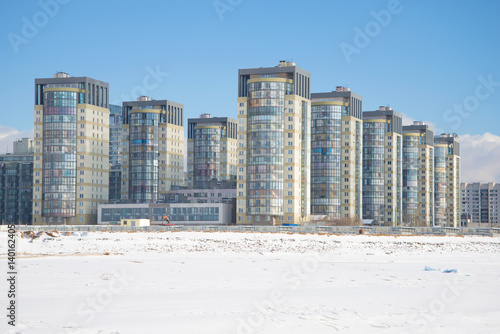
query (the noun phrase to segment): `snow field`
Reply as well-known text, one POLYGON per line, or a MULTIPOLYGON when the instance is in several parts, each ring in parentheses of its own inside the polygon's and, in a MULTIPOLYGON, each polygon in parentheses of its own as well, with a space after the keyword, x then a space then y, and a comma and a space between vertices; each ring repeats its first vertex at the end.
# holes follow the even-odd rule
MULTIPOLYGON (((339 331, 347 333, 496 333, 500 331, 500 239, 484 237, 374 236, 361 235, 351 236, 259 233, 141 232, 79 232, 66 234, 18 235, 18 326, 14 329, 6 327, 5 314, 0 321, 0 332, 13 333, 312 333, 331 333, 339 331), (434 271, 424 271, 425 266, 458 270, 457 275, 434 271)), ((0 236, 0 257, 5 258, 6 237, 3 232, 0 236)))

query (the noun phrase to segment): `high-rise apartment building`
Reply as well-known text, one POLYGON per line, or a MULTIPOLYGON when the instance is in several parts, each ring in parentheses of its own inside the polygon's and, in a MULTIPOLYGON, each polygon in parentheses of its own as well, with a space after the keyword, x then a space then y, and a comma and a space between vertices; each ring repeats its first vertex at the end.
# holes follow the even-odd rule
POLYGON ((183 117, 184 105, 167 100, 156 100, 143 96, 134 101, 123 102, 123 134, 122 185, 122 202, 131 203, 154 203, 160 201, 163 194, 167 193, 172 187, 183 186, 184 154, 184 136, 183 117))
POLYGON ((310 73, 298 67, 293 62, 281 61, 278 66, 266 68, 240 69, 238 75, 238 159, 237 224, 260 224, 265 225, 287 223, 300 223, 310 217, 310 145, 311 132, 310 73))
POLYGON ((434 133, 428 126, 421 122, 415 121, 413 125, 403 126, 403 224, 411 226, 434 226, 434 133))
POLYGON ((334 218, 354 218, 361 219, 362 203, 362 96, 351 92, 349 88, 339 86, 332 92, 311 94, 311 181, 311 215, 327 215, 334 218))
POLYGON ((33 141, 27 137, 21 140, 15 141, 13 147, 13 154, 0 155, 0 224, 32 224, 33 172, 33 141))
POLYGON ((35 79, 35 135, 33 209, 33 224, 97 224, 97 205, 108 201, 109 162, 109 85, 105 82, 86 77, 70 77, 67 73, 58 72, 53 78, 35 79))
POLYGON ((400 226, 402 221, 402 115, 394 111, 389 107, 380 107, 379 110, 363 112, 363 188, 362 209, 363 219, 373 219, 374 223, 386 226, 400 226))
POLYGON ((435 226, 459 227, 461 219, 460 177, 460 144, 457 135, 442 134, 434 138, 435 156, 434 160, 435 172, 435 226))
POLYGON ((109 104, 110 114, 110 118, 109 125, 110 123, 109 146, 109 159, 110 163, 109 180, 109 203, 121 203, 121 187, 122 179, 121 181, 122 147, 122 142, 123 138, 122 133, 122 110, 121 106, 109 104))
POLYGON ((188 172, 188 188, 205 189, 209 186, 210 181, 222 181, 231 180, 236 182, 237 176, 237 121, 231 118, 225 117, 213 117, 209 114, 202 114, 200 118, 188 119, 188 158, 187 162, 188 172))
POLYGON ((461 193, 462 215, 462 226, 477 227, 500 227, 500 217, 498 211, 500 203, 499 195, 500 191, 500 184, 492 182, 486 183, 475 182, 473 183, 461 183, 460 188, 461 193))

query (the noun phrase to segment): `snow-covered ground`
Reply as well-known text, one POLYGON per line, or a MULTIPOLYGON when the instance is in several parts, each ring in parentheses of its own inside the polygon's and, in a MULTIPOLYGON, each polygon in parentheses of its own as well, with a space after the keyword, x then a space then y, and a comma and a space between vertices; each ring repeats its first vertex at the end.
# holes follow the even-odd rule
MULTIPOLYGON (((50 236, 44 233, 33 239, 25 233, 17 238, 18 266, 18 326, 9 329, 4 310, 0 316, 0 332, 13 333, 218 333, 379 333, 500 333, 500 238, 478 237, 376 236, 357 235, 353 236, 254 233, 161 232, 137 233, 78 232, 50 236), (424 270, 426 266, 436 269, 458 269, 457 273, 424 270)), ((0 233, 1 269, 6 268, 6 233, 0 233)), ((5 297, 7 288, 3 279, 0 294, 5 297)))

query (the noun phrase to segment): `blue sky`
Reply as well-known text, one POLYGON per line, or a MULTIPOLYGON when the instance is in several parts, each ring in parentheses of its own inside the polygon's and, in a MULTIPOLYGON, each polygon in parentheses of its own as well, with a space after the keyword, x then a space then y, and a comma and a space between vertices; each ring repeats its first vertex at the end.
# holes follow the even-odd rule
POLYGON ((71 0, 11 1, 0 3, 0 67, 2 75, 0 90, 2 105, 0 129, 14 128, 21 132, 33 129, 33 95, 35 78, 51 77, 57 71, 66 71, 72 76, 90 76, 110 83, 110 102, 121 102, 122 98, 136 100, 134 93, 145 91, 155 99, 168 99, 184 104, 186 117, 195 117, 207 111, 215 116, 236 116, 237 70, 243 68, 276 66, 280 59, 293 60, 299 66, 312 73, 312 92, 332 91, 338 85, 346 85, 363 97, 364 110, 373 110, 382 105, 388 105, 412 119, 430 122, 442 131, 466 135, 499 134, 500 112, 500 19, 500 1, 442 1, 420 0, 380 1, 341 1, 331 0, 309 1, 219 0, 187 1, 83 1, 71 0), (150 71, 162 72, 157 81, 147 75, 150 71), (341 46, 357 50, 347 57, 341 46), (35 33, 26 28, 26 22, 37 25, 35 33), (49 4, 50 15, 44 13, 44 3, 49 4), (379 13, 383 24, 377 22, 374 13, 379 13), (363 41, 359 31, 368 36, 363 41))

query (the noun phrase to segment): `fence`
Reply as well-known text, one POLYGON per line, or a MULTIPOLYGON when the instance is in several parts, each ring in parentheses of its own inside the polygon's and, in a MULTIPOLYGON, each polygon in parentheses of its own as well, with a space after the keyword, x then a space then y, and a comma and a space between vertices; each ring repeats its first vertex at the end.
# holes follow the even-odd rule
MULTIPOLYGON (((500 236, 500 228, 462 228, 440 227, 391 227, 369 226, 255 226, 233 225, 185 225, 163 226, 143 226, 141 227, 110 225, 16 225, 15 229, 19 231, 58 231, 62 232, 81 231, 107 231, 111 232, 130 231, 142 231, 146 232, 167 231, 210 232, 218 231, 221 232, 248 232, 281 233, 309 233, 332 234, 365 234, 378 235, 382 234, 393 235, 466 235, 493 236, 500 236)), ((1 225, 0 231, 6 231, 7 225, 1 225)))

